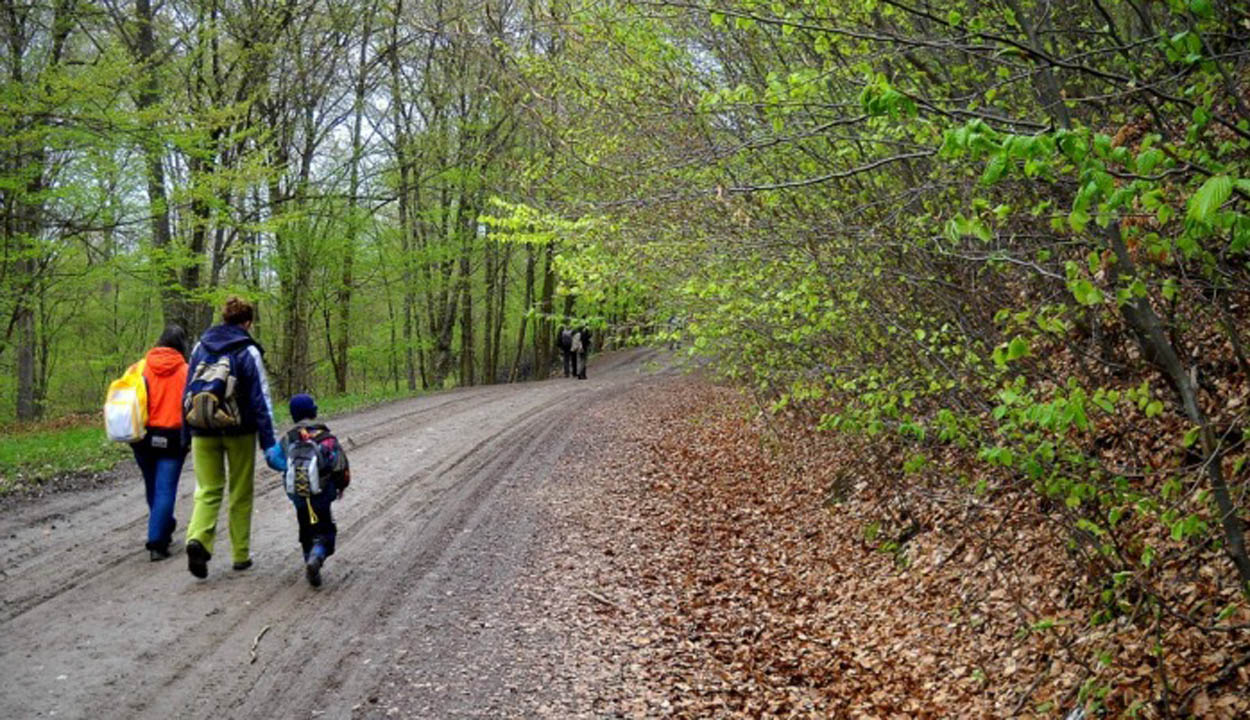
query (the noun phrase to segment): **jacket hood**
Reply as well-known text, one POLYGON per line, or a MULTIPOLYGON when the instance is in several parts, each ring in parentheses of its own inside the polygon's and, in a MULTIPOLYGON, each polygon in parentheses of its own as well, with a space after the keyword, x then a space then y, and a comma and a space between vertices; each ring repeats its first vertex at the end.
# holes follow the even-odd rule
POLYGON ((263 353, 263 348, 252 337, 247 331, 240 326, 224 323, 208 328, 200 338, 200 343, 206 351, 219 355, 249 345, 254 345, 263 353))
POLYGON ((169 376, 186 366, 186 361, 179 351, 166 347, 154 347, 148 351, 145 357, 147 367, 157 376, 169 376))

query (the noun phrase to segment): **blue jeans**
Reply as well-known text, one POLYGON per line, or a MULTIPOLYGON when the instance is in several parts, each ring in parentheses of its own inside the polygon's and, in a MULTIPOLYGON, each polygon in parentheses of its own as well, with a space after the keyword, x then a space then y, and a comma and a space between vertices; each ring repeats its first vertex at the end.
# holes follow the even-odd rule
POLYGON ((174 518, 174 509, 180 473, 186 456, 179 454, 171 455, 155 452, 145 447, 132 446, 135 459, 144 478, 146 500, 149 508, 148 539, 149 547, 168 548, 175 523, 174 518))
POLYGON ((299 540, 306 562, 312 552, 317 552, 324 559, 334 553, 337 529, 332 517, 331 504, 337 494, 332 482, 327 481, 325 489, 320 493, 308 498, 288 495, 296 510, 299 532, 299 540))

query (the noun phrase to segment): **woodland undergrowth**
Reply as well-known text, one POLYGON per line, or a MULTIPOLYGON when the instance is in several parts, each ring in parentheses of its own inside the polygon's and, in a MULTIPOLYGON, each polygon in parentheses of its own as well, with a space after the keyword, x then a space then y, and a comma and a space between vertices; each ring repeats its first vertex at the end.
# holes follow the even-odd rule
MULTIPOLYGON (((825 432, 799 414, 761 414, 736 391, 699 382, 667 381, 619 416, 602 418, 621 459, 607 502, 620 522, 601 523, 601 531, 628 537, 603 541, 614 557, 594 581, 602 594, 623 602, 600 603, 605 633, 627 636, 626 679, 650 690, 624 705, 630 716, 721 717, 1066 717, 1080 706, 1089 716, 1237 718, 1250 714, 1249 612, 1240 604, 1224 553, 1209 547, 1175 547, 1161 553, 1148 584, 1116 583, 1083 551, 1056 507, 1028 487, 985 476, 985 463, 954 447, 925 472, 902 474, 899 449, 877 441, 825 432), (1227 609, 1212 623, 1212 608, 1227 609)), ((1122 543, 1169 542, 1123 531, 1122 543)))

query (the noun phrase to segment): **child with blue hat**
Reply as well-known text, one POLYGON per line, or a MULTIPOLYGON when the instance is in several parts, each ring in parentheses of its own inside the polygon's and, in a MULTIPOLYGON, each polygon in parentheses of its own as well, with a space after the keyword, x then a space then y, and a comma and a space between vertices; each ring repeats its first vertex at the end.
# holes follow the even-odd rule
POLYGON ((289 400, 289 410, 295 425, 266 454, 266 461, 272 469, 283 473, 285 489, 295 508, 299 527, 299 540, 303 553, 306 578, 315 587, 321 584, 321 569, 325 560, 335 552, 336 529, 331 512, 331 503, 340 497, 350 483, 350 470, 346 453, 325 424, 315 422, 318 406, 309 394, 297 394, 289 400))

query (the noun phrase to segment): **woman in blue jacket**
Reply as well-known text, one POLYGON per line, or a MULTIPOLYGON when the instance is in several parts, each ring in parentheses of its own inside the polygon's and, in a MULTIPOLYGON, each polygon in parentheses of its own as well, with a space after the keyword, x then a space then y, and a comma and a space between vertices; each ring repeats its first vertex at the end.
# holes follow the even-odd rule
POLYGON ((196 481, 193 510, 187 531, 186 548, 189 572, 199 579, 207 576, 207 563, 212 557, 217 521, 223 495, 227 496, 230 542, 234 570, 245 570, 253 565, 250 553, 250 531, 254 492, 256 441, 266 451, 275 444, 272 404, 263 363, 263 350, 250 334, 255 312, 253 305, 239 298, 229 298, 222 313, 223 322, 206 330, 191 355, 183 405, 192 436, 191 445, 196 481))

